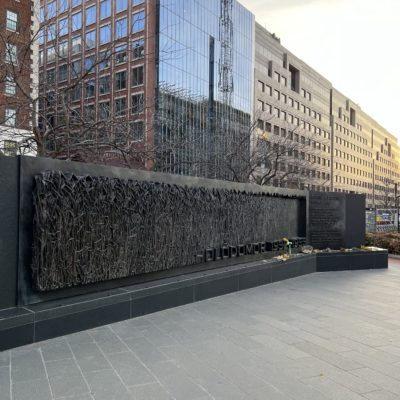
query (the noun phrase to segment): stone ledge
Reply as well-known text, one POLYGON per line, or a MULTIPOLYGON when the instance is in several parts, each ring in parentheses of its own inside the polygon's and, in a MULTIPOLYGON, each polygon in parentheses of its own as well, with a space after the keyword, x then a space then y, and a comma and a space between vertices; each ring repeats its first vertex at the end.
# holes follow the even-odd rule
POLYGON ((336 252, 305 255, 299 254, 284 262, 274 259, 262 260, 167 278, 121 288, 67 298, 62 300, 51 301, 27 307, 15 308, 0 311, 0 351, 120 321, 178 306, 238 291, 316 272, 347 270, 387 268, 388 255, 387 251, 371 252, 354 251, 348 253, 336 252))

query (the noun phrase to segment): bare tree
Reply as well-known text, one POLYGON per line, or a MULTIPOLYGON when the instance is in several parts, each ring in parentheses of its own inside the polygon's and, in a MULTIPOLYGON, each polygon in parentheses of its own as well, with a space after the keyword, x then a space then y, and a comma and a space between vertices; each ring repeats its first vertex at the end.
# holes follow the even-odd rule
POLYGON ((386 178, 382 178, 380 181, 376 182, 375 197, 375 205, 379 208, 387 209, 391 208, 395 208, 396 204, 394 190, 395 192, 395 186, 393 180, 386 178))

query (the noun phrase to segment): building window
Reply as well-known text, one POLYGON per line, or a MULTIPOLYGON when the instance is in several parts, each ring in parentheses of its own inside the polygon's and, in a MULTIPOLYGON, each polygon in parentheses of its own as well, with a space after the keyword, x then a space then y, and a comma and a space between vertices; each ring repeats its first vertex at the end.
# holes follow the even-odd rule
POLYGON ((300 72, 298 69, 291 65, 289 65, 291 91, 292 90, 298 93, 299 93, 300 89, 300 72))
POLYGON ((111 25, 109 24, 101 27, 100 28, 100 42, 101 46, 103 44, 109 43, 111 39, 111 25))
POLYGON ((47 48, 47 63, 55 61, 56 54, 55 47, 53 46, 47 48))
POLYGON ((108 101, 106 102, 99 103, 99 119, 103 121, 109 119, 111 113, 110 112, 110 104, 108 101))
POLYGON ((144 79, 144 66, 138 66, 140 67, 133 68, 132 71, 132 86, 134 86, 143 85, 144 79))
POLYGON ((7 43, 6 44, 5 48, 6 52, 6 58, 5 56, 6 63, 15 64, 17 64, 18 61, 17 56, 17 47, 15 44, 7 43))
POLYGON ((68 65, 66 64, 59 66, 58 77, 59 82, 67 81, 68 79, 68 65))
POLYGON ((142 121, 135 121, 130 123, 130 136, 133 141, 140 141, 144 139, 144 122, 142 121))
POLYGON ((65 58, 68 57, 68 41, 63 41, 59 43, 59 55, 61 58, 65 58))
POLYGON ((71 101, 76 101, 81 100, 81 87, 79 84, 73 87, 72 88, 70 93, 71 101))
POLYGON ((18 29, 18 14, 12 11, 7 10, 6 15, 6 28, 9 30, 13 31, 17 31, 18 29))
POLYGON ((90 25, 96 22, 96 5, 89 7, 86 10, 86 26, 90 25))
POLYGON ((49 24, 47 28, 47 41, 51 41, 55 39, 56 37, 56 24, 54 23, 50 24, 49 24))
POLYGON ((55 70, 54 68, 52 69, 47 70, 47 83, 52 85, 53 84, 55 83, 55 70))
POLYGON ((132 43, 133 51, 133 59, 136 59, 143 58, 145 54, 144 45, 144 39, 138 39, 132 43))
POLYGON ((115 75, 115 90, 121 90, 126 88, 126 71, 120 71, 122 72, 117 72, 115 75))
POLYGON ((84 108, 84 113, 85 121, 92 122, 96 121, 95 120, 95 108, 94 104, 89 104, 91 105, 86 105, 84 108))
POLYGON ((94 55, 93 55, 85 58, 85 72, 90 73, 94 72, 95 68, 95 66, 96 60, 94 55))
POLYGON ((71 64, 71 74, 72 78, 77 78, 81 75, 82 69, 82 64, 81 60, 73 60, 71 64))
POLYGON ((120 64, 126 62, 127 60, 127 46, 125 43, 124 45, 118 46, 115 50, 115 58, 116 64, 120 64))
POLYGON ((126 99, 125 97, 123 98, 119 98, 115 100, 115 114, 118 115, 125 115, 126 111, 126 99))
POLYGON ((47 6, 47 18, 50 19, 55 17, 56 15, 56 1, 51 1, 53 2, 49 2, 47 6))
POLYGON ((135 6, 139 5, 145 2, 143 1, 145 0, 132 0, 132 5, 135 6))
POLYGON ((120 19, 115 22, 115 38, 118 39, 127 36, 127 17, 120 19))
POLYGON ((68 0, 59 0, 59 13, 62 13, 68 10, 68 6, 69 4, 68 0))
POLYGON ((5 118, 4 125, 10 127, 15 127, 16 125, 16 110, 13 108, 5 108, 5 118))
POLYGON ((138 94, 132 95, 132 114, 139 113, 143 112, 144 108, 144 95, 145 94, 142 93, 138 94))
POLYGON ((93 31, 87 32, 85 38, 85 48, 88 49, 86 50, 95 48, 96 44, 96 32, 94 29, 93 31))
POLYGON ((78 30, 82 28, 82 13, 80 12, 77 13, 72 15, 71 27, 72 31, 74 31, 78 30))
POLYGON ((95 97, 95 82, 94 80, 90 80, 85 83, 85 98, 95 97))
POLYGON ((128 1, 129 0, 116 0, 116 12, 118 13, 127 9, 128 1))
POLYGON ((108 75, 109 76, 104 76, 99 78, 99 94, 101 95, 106 94, 110 92, 110 76, 108 75))
POLYGON ((72 4, 72 7, 75 7, 81 4, 82 2, 82 0, 71 0, 72 4))
POLYGON ((59 20, 59 35, 62 36, 67 35, 68 33, 68 18, 64 18, 59 20))
POLYGON ((14 156, 17 154, 18 146, 17 142, 16 141, 8 140, 4 140, 4 147, 3 145, 4 154, 7 156, 14 156))
POLYGON ((133 14, 132 23, 132 31, 133 33, 138 32, 144 30, 145 22, 145 15, 144 11, 140 11, 140 12, 133 14))
POLYGON ((73 38, 71 43, 72 47, 71 52, 72 50, 72 54, 77 54, 81 52, 82 48, 82 43, 81 36, 77 36, 73 38))
POLYGON ((111 16, 111 0, 104 0, 100 2, 100 19, 104 19, 111 16))
POLYGON ((39 22, 42 23, 44 22, 45 18, 45 10, 44 6, 41 6, 39 10, 39 22))
POLYGON ((7 75, 5 81, 5 94, 10 95, 15 95, 16 93, 16 84, 14 78, 11 76, 7 75))
POLYGON ((100 52, 100 56, 99 69, 102 70, 106 69, 110 67, 110 61, 111 55, 109 51, 107 50, 100 52))

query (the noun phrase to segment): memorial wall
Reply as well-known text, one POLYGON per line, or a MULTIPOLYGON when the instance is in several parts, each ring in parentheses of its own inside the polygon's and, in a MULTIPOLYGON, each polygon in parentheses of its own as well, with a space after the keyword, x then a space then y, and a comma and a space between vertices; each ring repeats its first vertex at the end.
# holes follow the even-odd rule
POLYGON ((269 258, 281 251, 287 251, 282 240, 286 237, 293 242, 293 247, 300 247, 308 238, 308 243, 318 249, 358 246, 364 244, 365 222, 363 196, 338 193, 315 193, 214 180, 30 157, 8 158, 3 157, 0 161, 9 174, 0 191, 3 208, 10 211, 0 217, 0 257, 5 278, 0 285, 0 307, 31 304, 120 287, 154 279, 269 258))

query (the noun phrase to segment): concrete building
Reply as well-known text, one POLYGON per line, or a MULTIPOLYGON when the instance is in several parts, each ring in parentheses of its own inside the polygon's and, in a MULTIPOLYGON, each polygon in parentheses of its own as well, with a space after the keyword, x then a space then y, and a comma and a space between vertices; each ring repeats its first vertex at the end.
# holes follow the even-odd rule
POLYGON ((35 16, 38 2, 33 0, 3 0, 0 9, 0 128, 0 152, 8 155, 32 153, 28 143, 32 129, 32 118, 36 117, 32 111, 32 98, 37 87, 38 74, 36 68, 37 63, 38 49, 32 33, 38 30, 38 22, 35 16))
POLYGON ((264 174, 266 170, 271 171, 268 183, 276 186, 323 191, 329 191, 331 179, 331 157, 332 151, 330 121, 330 93, 331 83, 281 45, 278 38, 256 23, 255 30, 255 98, 256 110, 255 117, 258 121, 258 127, 269 135, 269 142, 279 150, 271 153, 271 159, 279 165, 262 165, 258 174, 264 174))
MULTIPOLYGON (((325 78, 281 45, 280 40, 260 25, 256 23, 255 48, 255 96, 257 127, 266 133, 272 145, 285 146, 289 151, 280 153, 277 158, 278 166, 276 175, 269 182, 275 186, 366 194, 366 207, 395 207, 394 192, 395 183, 399 183, 400 148, 396 137, 381 126, 352 100, 341 93, 325 78)), ((263 166, 258 173, 262 175, 269 166, 263 166)))

